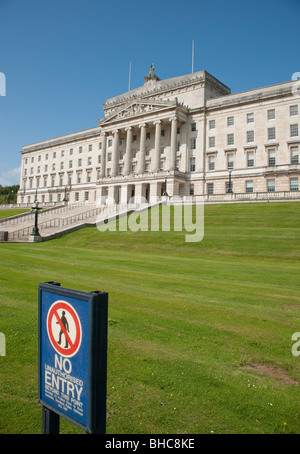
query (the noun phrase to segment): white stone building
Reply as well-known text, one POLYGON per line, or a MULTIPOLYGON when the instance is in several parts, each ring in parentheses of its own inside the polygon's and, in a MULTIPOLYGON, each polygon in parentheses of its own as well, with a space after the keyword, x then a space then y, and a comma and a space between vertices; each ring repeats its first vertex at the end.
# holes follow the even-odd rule
POLYGON ((137 199, 142 196, 149 200, 160 196, 166 191, 169 196, 203 195, 209 199, 225 199, 232 190, 235 199, 252 195, 252 199, 269 198, 280 192, 284 198, 299 197, 299 149, 300 145, 299 124, 299 95, 293 91, 293 81, 234 94, 222 83, 205 71, 160 81, 151 65, 150 71, 141 87, 107 100, 103 107, 104 115, 96 127, 23 147, 20 189, 18 195, 18 203, 32 204, 36 197, 40 203, 48 204, 59 203, 67 196, 70 202, 84 201, 94 203, 101 198, 103 204, 113 199, 118 203, 126 202, 133 197, 137 199))

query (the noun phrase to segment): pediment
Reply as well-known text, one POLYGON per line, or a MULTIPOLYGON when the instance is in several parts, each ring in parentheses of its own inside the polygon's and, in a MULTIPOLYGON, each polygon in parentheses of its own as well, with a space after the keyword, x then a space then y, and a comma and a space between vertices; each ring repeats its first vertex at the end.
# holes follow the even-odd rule
POLYGON ((140 100, 134 100, 124 106, 114 109, 110 109, 102 120, 99 120, 99 126, 103 126, 108 123, 112 123, 117 122, 131 118, 142 116, 153 113, 153 112, 158 113, 157 112, 176 107, 177 103, 176 99, 175 101, 148 100, 150 101, 140 100))

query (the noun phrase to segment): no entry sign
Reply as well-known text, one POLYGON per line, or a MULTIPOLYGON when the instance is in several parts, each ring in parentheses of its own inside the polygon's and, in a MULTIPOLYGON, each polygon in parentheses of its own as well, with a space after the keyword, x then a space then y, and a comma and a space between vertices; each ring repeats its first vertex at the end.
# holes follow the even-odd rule
POLYGON ((43 407, 51 412, 64 417, 85 430, 89 433, 105 433, 106 407, 107 334, 107 315, 108 295, 104 292, 94 292, 88 293, 60 287, 60 283, 41 283, 39 287, 39 400, 43 407))
POLYGON ((65 357, 71 357, 76 354, 81 345, 82 331, 80 319, 75 309, 67 302, 58 300, 49 309, 47 317, 47 330, 50 341, 54 349, 61 355, 65 357))

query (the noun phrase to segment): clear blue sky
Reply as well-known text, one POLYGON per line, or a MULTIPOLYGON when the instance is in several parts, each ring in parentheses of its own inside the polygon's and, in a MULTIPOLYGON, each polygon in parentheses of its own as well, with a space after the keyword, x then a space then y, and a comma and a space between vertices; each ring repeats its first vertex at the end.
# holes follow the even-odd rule
POLYGON ((0 184, 19 184, 20 151, 24 145, 96 126, 99 118, 103 116, 102 105, 106 99, 128 91, 129 65, 131 60, 131 89, 144 85, 143 76, 148 73, 150 64, 154 63, 156 74, 162 79, 192 73, 192 40, 195 44, 194 71, 206 70, 231 88, 232 93, 291 80, 292 74, 300 71, 300 0, 212 0, 102 0, 0 0, 0 71, 6 75, 6 96, 0 96, 0 184))

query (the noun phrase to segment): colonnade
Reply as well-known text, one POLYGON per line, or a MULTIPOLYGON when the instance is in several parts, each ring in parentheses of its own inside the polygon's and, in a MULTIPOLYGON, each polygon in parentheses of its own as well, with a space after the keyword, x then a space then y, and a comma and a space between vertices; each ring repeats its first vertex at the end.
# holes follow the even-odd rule
MULTIPOLYGON (((143 123, 138 126, 140 133, 140 147, 139 149, 136 173, 141 174, 145 173, 146 153, 146 134, 149 127, 148 123, 143 123)), ((162 120, 157 120, 152 123, 155 127, 154 150, 151 171, 156 172, 160 170, 161 149, 160 151, 161 143, 162 120)), ((176 115, 168 119, 171 124, 171 136, 170 145, 169 166, 166 170, 175 170, 176 166, 177 133, 177 127, 178 121, 176 115)), ((131 126, 125 127, 126 140, 126 144, 124 164, 123 175, 129 175, 131 172, 132 157, 133 141, 133 132, 135 129, 131 126)), ((119 174, 118 170, 120 137, 121 129, 116 129, 111 132, 113 136, 112 148, 111 171, 111 176, 114 177, 119 174)), ((106 171, 107 145, 107 141, 109 133, 103 130, 102 135, 101 164, 100 177, 103 178, 106 176, 106 171)))

